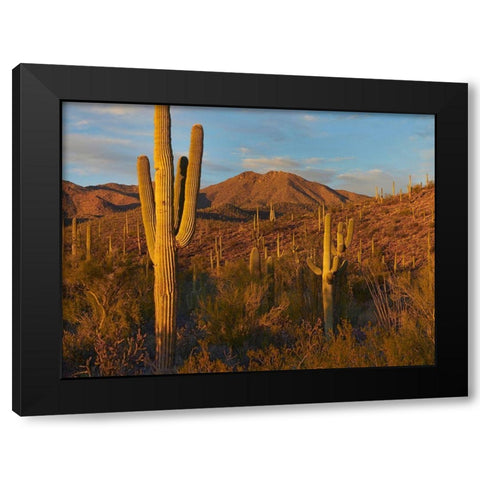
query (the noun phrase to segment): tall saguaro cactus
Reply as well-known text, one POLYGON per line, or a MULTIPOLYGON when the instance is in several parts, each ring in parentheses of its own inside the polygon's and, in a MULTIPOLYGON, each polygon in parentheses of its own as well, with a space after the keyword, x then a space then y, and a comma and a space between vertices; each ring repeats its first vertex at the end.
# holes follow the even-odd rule
POLYGON ((335 324, 334 301, 335 295, 336 281, 346 269, 347 265, 347 260, 343 259, 346 250, 350 246, 353 236, 353 230, 354 226, 353 219, 349 219, 346 238, 344 235, 344 223, 340 222, 337 229, 337 247, 334 246, 331 233, 331 213, 326 213, 324 221, 323 258, 323 268, 318 267, 310 258, 307 258, 307 264, 314 274, 322 277, 322 293, 324 317, 324 327, 326 333, 330 333, 333 329, 335 324))
POLYGON ((195 228, 197 198, 200 184, 200 176, 203 151, 203 126, 197 125, 192 126, 190 148, 188 160, 184 157, 180 158, 176 174, 175 189, 174 183, 173 154, 171 144, 171 122, 169 105, 156 105, 154 112, 154 153, 155 185, 153 189, 150 174, 150 164, 147 156, 138 156, 137 167, 142 215, 149 255, 152 261, 154 270, 155 330, 156 338, 156 365, 159 371, 173 369, 175 357, 177 287, 176 280, 176 249, 189 245, 195 228))

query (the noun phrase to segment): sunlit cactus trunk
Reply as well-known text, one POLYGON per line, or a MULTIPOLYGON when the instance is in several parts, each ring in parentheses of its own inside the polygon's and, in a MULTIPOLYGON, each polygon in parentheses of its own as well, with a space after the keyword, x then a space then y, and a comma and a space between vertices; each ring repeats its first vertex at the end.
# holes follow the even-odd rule
POLYGON ((333 246, 331 231, 331 213, 326 213, 324 221, 323 256, 323 264, 321 268, 314 264, 311 258, 307 258, 307 264, 314 274, 322 277, 322 291, 324 322, 324 328, 326 333, 331 333, 335 326, 335 312, 334 291, 337 286, 334 281, 341 277, 346 270, 347 262, 343 257, 347 248, 350 246, 353 236, 353 230, 354 226, 353 219, 348 220, 347 234, 344 238, 344 226, 343 222, 339 223, 337 231, 337 248, 333 246))
POLYGON ((152 188, 149 159, 145 156, 138 157, 137 166, 142 215, 149 254, 153 264, 155 277, 154 284, 156 350, 156 365, 158 371, 168 371, 174 367, 175 357, 177 285, 176 280, 176 249, 189 244, 195 230, 196 207, 200 181, 201 162, 203 153, 203 129, 201 125, 192 126, 189 160, 182 156, 179 162, 175 186, 178 191, 174 191, 173 155, 171 145, 171 130, 169 106, 155 106, 154 117, 154 149, 155 189, 152 188))

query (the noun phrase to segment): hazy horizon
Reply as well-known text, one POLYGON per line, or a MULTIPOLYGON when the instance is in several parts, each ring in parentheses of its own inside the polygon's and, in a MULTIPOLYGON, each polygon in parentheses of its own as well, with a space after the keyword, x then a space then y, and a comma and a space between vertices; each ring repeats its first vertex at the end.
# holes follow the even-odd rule
MULTIPOLYGON (((216 184, 248 170, 263 174, 272 170, 288 172, 331 187, 373 196, 376 186, 389 193, 395 180, 397 192, 401 187, 405 192, 410 174, 414 183, 424 182, 426 173, 434 179, 434 115, 426 115, 288 110, 218 107, 196 107, 172 106, 172 143, 175 160, 181 155, 188 155, 191 125, 199 122, 204 126, 205 138, 201 188, 216 184)), ((153 106, 117 104, 65 102, 63 106, 63 143, 62 178, 82 186, 91 186, 108 183, 137 185, 136 170, 136 157, 145 153, 152 161, 153 143, 153 106)))

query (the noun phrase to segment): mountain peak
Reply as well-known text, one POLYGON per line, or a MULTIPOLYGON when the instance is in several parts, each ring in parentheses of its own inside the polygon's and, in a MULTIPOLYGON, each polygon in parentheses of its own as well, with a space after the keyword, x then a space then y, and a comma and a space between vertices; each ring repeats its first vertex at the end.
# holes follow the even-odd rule
POLYGON ((216 207, 227 204, 249 208, 268 205, 274 203, 322 204, 331 205, 338 205, 350 201, 360 200, 367 197, 349 192, 338 192, 325 185, 304 179, 298 175, 282 171, 273 170, 263 174, 250 171, 243 172, 220 183, 201 189, 200 208, 204 208, 209 206, 216 207))

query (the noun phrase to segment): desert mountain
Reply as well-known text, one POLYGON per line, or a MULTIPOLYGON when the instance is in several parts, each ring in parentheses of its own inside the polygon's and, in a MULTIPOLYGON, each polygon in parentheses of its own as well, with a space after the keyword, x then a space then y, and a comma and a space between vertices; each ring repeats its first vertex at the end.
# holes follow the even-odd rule
POLYGON ((265 174, 260 174, 250 171, 246 171, 221 183, 207 187, 201 190, 201 195, 199 200, 200 208, 211 207, 218 207, 222 205, 229 204, 244 208, 253 208, 257 206, 266 206, 271 203, 276 204, 294 203, 299 204, 325 204, 331 206, 338 205, 351 201, 357 201, 368 198, 366 196, 345 191, 337 191, 325 185, 305 179, 297 175, 280 171, 271 171, 265 174))
MULTIPOLYGON (((271 203, 276 204, 325 204, 329 206, 339 205, 344 203, 359 201, 368 197, 343 190, 337 191, 325 185, 305 179, 295 174, 278 171, 273 171, 263 174, 247 171, 217 184, 205 188, 200 191, 199 202, 199 209, 211 207, 215 209, 226 205, 237 208, 251 208, 267 206, 271 203)), ((83 187, 67 181, 63 181, 62 204, 64 216, 71 219, 75 216, 82 218, 88 218, 102 216, 111 213, 133 209, 139 207, 138 187, 134 185, 122 185, 111 183, 103 185, 83 187)))
POLYGON ((63 180, 62 205, 63 215, 67 218, 72 218, 76 216, 80 218, 86 218, 104 216, 105 214, 133 209, 140 206, 137 186, 121 185, 113 183, 95 186, 82 187, 71 182, 63 180))

